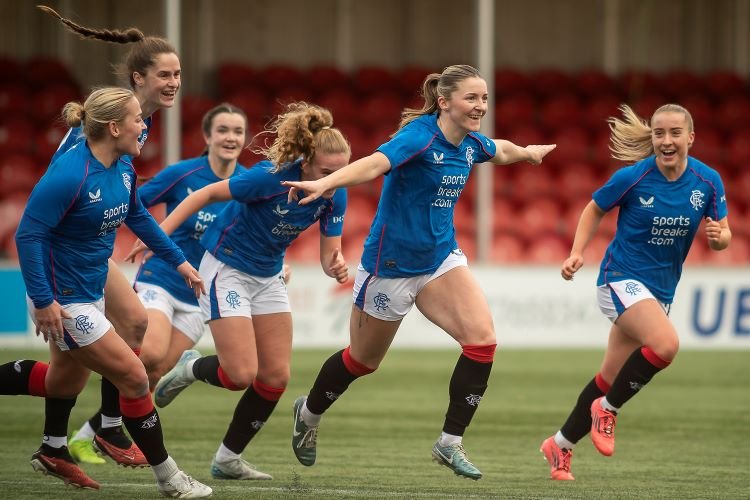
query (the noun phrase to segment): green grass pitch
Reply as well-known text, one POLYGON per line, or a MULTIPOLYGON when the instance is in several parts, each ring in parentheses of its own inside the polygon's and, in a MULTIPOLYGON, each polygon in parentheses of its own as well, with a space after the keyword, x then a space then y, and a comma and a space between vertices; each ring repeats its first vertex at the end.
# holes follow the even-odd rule
MULTIPOLYGON (((485 475, 477 482, 455 477, 452 472, 431 462, 430 449, 440 431, 447 402, 447 386, 458 350, 392 350, 378 371, 356 383, 325 416, 319 432, 317 464, 309 469, 297 463, 290 448, 291 404, 296 396, 306 392, 330 350, 299 350, 294 353, 291 383, 270 420, 243 456, 275 479, 267 482, 218 481, 210 477, 209 466, 239 395, 197 382, 160 413, 169 452, 185 471, 214 488, 214 498, 302 498, 306 499, 369 498, 543 498, 722 499, 750 497, 750 351, 690 351, 680 353, 671 367, 656 376, 650 385, 624 408, 618 421, 616 454, 609 458, 598 455, 587 437, 577 446, 571 467, 577 481, 562 483, 549 481, 548 467, 538 450, 541 441, 560 427, 582 387, 598 369, 602 352, 591 350, 498 350, 489 389, 463 441, 471 459, 485 475)), ((87 498, 116 499, 154 498, 158 496, 151 472, 107 465, 84 466, 85 471, 103 484, 99 493, 66 488, 59 480, 33 472, 28 459, 41 440, 43 402, 39 398, 2 396, 0 400, 0 490, 3 498, 87 498)), ((99 377, 94 374, 73 412, 71 431, 99 407, 99 377)), ((5 350, 0 353, 0 363, 21 358, 46 359, 46 353, 5 350)))

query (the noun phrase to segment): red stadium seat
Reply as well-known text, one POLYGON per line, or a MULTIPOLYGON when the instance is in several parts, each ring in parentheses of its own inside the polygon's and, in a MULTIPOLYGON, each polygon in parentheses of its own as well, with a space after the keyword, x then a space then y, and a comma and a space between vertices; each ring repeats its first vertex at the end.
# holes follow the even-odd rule
POLYGON ((532 88, 538 96, 544 99, 565 94, 570 93, 574 90, 573 81, 569 73, 556 69, 547 68, 536 71, 531 75, 529 82, 532 88))
POLYGON ((396 78, 399 88, 401 94, 405 96, 413 96, 418 95, 421 91, 424 80, 429 74, 439 72, 436 70, 431 70, 430 68, 421 66, 406 66, 396 72, 396 78))
POLYGON ((601 186, 602 182, 601 176, 595 167, 588 163, 582 162, 571 162, 562 164, 556 177, 553 181, 556 191, 558 199, 567 202, 575 202, 581 200, 590 200, 593 192, 601 186))
POLYGON ((688 254, 684 262, 684 265, 689 266, 700 266, 707 265, 708 253, 712 251, 708 248, 704 232, 700 230, 696 234, 696 236, 692 244, 688 254))
POLYGON ((29 111, 27 108, 31 96, 30 92, 23 84, 11 82, 0 85, 0 116, 6 118, 12 115, 26 115, 29 111))
POLYGON ((456 239, 459 247, 466 256, 469 261, 474 261, 477 257, 477 253, 476 236, 474 232, 468 231, 457 231, 456 235, 456 239))
MULTIPOLYGON (((63 84, 76 87, 75 80, 65 64, 61 61, 54 58, 43 56, 38 56, 31 59, 26 62, 22 71, 27 84, 34 89, 40 89, 48 86, 52 83, 59 84, 63 84)), ((75 87, 75 95, 81 93, 75 87)))
POLYGON ((19 154, 10 154, 0 158, 0 196, 6 196, 15 193, 29 193, 36 184, 41 175, 34 156, 19 154))
POLYGON ((203 116, 212 108, 219 104, 210 98, 202 95, 183 95, 181 98, 181 118, 183 131, 192 129, 196 126, 200 128, 203 116))
POLYGON ((647 71, 639 70, 629 70, 620 75, 619 80, 621 83, 625 101, 628 102, 636 100, 649 93, 661 93, 662 81, 654 74, 647 71))
POLYGON ((724 146, 722 142, 722 136, 717 130, 708 128, 699 130, 696 134, 694 142, 689 151, 690 155, 700 160, 713 167, 718 164, 723 160, 724 146))
POLYGON ((379 92, 392 91, 396 91, 399 87, 395 74, 390 69, 380 66, 363 66, 354 71, 352 78, 355 89, 363 95, 379 92))
POLYGON ((193 124, 193 126, 185 130, 182 135, 182 146, 181 157, 186 158, 196 157, 202 154, 206 147, 206 142, 203 131, 200 124, 193 124))
POLYGON ((40 160, 37 165, 38 169, 42 170, 46 170, 47 165, 59 147, 64 137, 68 130, 62 123, 53 122, 53 123, 34 137, 34 148, 37 158, 40 160))
POLYGON ((490 253, 490 259, 493 263, 502 264, 512 264, 520 262, 524 259, 524 248, 522 240, 517 236, 512 233, 499 233, 494 236, 490 253))
POLYGON ((80 101, 81 97, 79 91, 74 85, 61 83, 46 87, 36 92, 32 98, 34 103, 31 109, 31 113, 39 125, 47 126, 53 120, 58 119, 61 115, 64 105, 71 101, 80 101))
POLYGON ((705 78, 705 88, 714 98, 719 100, 723 99, 727 99, 733 96, 746 95, 748 91, 746 83, 740 75, 731 71, 720 70, 708 74, 705 78))
POLYGON ((235 62, 223 62, 218 65, 217 70, 217 82, 219 95, 224 99, 236 92, 240 91, 256 81, 257 75, 256 70, 247 64, 235 62))
POLYGON ((685 106, 684 100, 692 99, 705 93, 705 88, 703 79, 695 72, 684 68, 677 68, 668 71, 660 78, 662 87, 668 95, 670 102, 674 102, 685 106))
POLYGON ((515 179, 512 185, 512 197, 519 204, 531 202, 536 199, 555 196, 556 190, 554 183, 554 175, 550 170, 540 166, 534 166, 527 164, 522 164, 517 166, 517 171, 515 175, 515 179))
POLYGON ((513 203, 506 199, 499 199, 497 198, 493 200, 493 234, 496 235, 510 233, 518 233, 518 227, 520 223, 516 213, 517 211, 513 203))
POLYGON ((22 217, 26 204, 28 193, 24 194, 17 194, 4 198, 0 200, 0 242, 8 238, 12 238, 22 217))
POLYGON ((11 154, 9 153, 31 154, 34 146, 35 126, 30 120, 19 116, 12 116, 4 119, 0 118, 0 155, 11 154))
POLYGON ((565 94, 557 94, 545 102, 541 108, 539 117, 541 125, 549 132, 566 129, 571 125, 580 123, 583 115, 582 110, 582 103, 578 97, 571 93, 565 94))
POLYGON ((296 85, 303 80, 304 75, 302 71, 295 66, 284 64, 271 64, 258 71, 257 77, 259 81, 271 95, 276 95, 279 90, 283 88, 296 85))
MULTIPOLYGON (((729 209, 742 205, 750 208, 750 170, 739 170, 735 175, 729 178, 723 178, 724 185, 728 196, 729 209)), ((738 222, 741 220, 735 215, 730 215, 730 219, 738 222)), ((748 226, 746 223, 742 226, 748 226)), ((735 208, 735 212, 739 211, 735 208)), ((733 227, 733 233, 735 228, 733 227)))
MULTIPOLYGON (((667 103, 667 100, 662 94, 650 93, 642 96, 634 101, 631 107, 639 117, 649 122, 653 114, 658 108, 667 103)), ((618 118, 622 118, 621 114, 618 113, 618 118)))
MULTIPOLYGON (((583 253, 584 263, 585 266, 590 269, 597 269, 600 263, 603 258, 607 248, 611 241, 610 237, 600 234, 596 234, 590 241, 583 253)), ((573 235, 571 235, 570 239, 572 244, 573 235)))
POLYGON ((344 234, 350 233, 355 234, 364 232, 367 233, 375 216, 376 206, 370 197, 359 194, 347 193, 350 194, 347 203, 347 208, 344 220, 344 234))
POLYGON ((534 144, 544 144, 548 142, 544 134, 540 131, 538 127, 532 126, 521 126, 519 127, 515 127, 509 130, 504 134, 506 139, 518 145, 523 147, 534 144))
POLYGON ((259 122, 263 123, 270 118, 270 110, 273 100, 267 95, 265 91, 256 87, 254 88, 246 88, 235 92, 226 96, 225 101, 238 107, 244 111, 251 123, 259 122))
POLYGON ((562 234, 563 224, 563 216, 560 204, 549 198, 542 198, 529 201, 517 214, 518 226, 519 234, 527 241, 531 241, 546 233, 558 233, 562 234))
POLYGON ((705 262, 710 265, 735 266, 739 266, 746 267, 750 261, 750 242, 744 235, 733 235, 731 243, 726 249, 719 251, 709 250, 705 256, 705 262))
POLYGON ((608 118, 619 115, 618 106, 623 102, 616 94, 601 94, 591 98, 586 105, 581 118, 586 127, 594 133, 597 134, 608 130, 608 126, 607 122, 608 118))
POLYGON ((496 96, 498 101, 505 98, 510 95, 528 92, 531 87, 530 80, 530 76, 526 73, 513 68, 505 67, 496 69, 495 74, 495 80, 496 96))
MULTIPOLYGON (((738 170, 746 170, 750 164, 750 128, 731 134, 724 149, 725 155, 724 159, 730 168, 738 170)), ((699 139, 696 135, 696 144, 699 139)))
POLYGON ((403 101, 400 95, 394 92, 378 92, 370 95, 364 98, 360 108, 360 125, 371 130, 382 128, 386 126, 393 131, 398 123, 403 107, 403 101))
POLYGON ((360 103, 351 91, 346 89, 339 89, 321 94, 316 101, 317 104, 327 109, 332 113, 335 125, 340 128, 345 125, 358 124, 360 120, 360 103))
POLYGON ((274 93, 274 103, 272 107, 272 112, 277 113, 282 112, 287 104, 300 101, 309 102, 314 102, 314 95, 312 89, 309 88, 300 84, 295 83, 294 85, 290 85, 279 89, 274 93))
POLYGON ((748 127, 748 116, 750 116, 750 96, 746 95, 736 96, 723 100, 719 106, 716 118, 716 126, 722 130, 731 133, 744 128, 748 127))
POLYGON ((312 263, 320 263, 320 235, 317 224, 314 224, 298 236, 291 244, 286 253, 285 261, 289 262, 312 263))
POLYGON ((325 65, 314 65, 305 72, 304 80, 309 88, 314 92, 318 94, 327 92, 331 92, 339 89, 348 87, 350 84, 350 79, 348 75, 335 66, 325 65))
POLYGON ((714 129, 716 121, 716 110, 714 105, 705 95, 699 94, 695 94, 685 96, 677 102, 688 110, 693 118, 694 128, 698 134, 702 134, 707 131, 714 129))
MULTIPOLYGON (((0 67, 4 69, 0 74, 0 86, 3 86, 9 83, 23 86, 23 82, 22 78, 23 72, 23 65, 14 58, 8 55, 2 55, 0 58, 0 67)), ((2 104, 0 104, 0 109, 2 109, 2 104)))
POLYGON ((573 76, 574 82, 574 89, 583 96, 589 99, 593 99, 599 96, 614 96, 619 99, 617 96, 619 90, 613 78, 601 70, 592 68, 584 70, 573 76))
POLYGON ((570 126, 561 129, 552 136, 550 142, 557 145, 556 149, 549 154, 545 159, 545 163, 560 165, 572 162, 586 162, 590 160, 591 154, 591 138, 589 134, 584 128, 570 126))
POLYGON ((476 220, 474 203, 467 199, 462 199, 457 203, 455 204, 454 213, 454 225, 457 232, 461 232, 465 234, 471 234, 472 236, 476 234, 476 220))
POLYGON ((515 94, 510 94, 499 99, 495 107, 495 126, 497 130, 509 130, 523 126, 535 125, 536 119, 536 101, 529 93, 517 93, 515 94))
POLYGON ((529 245, 525 252, 526 257, 525 262, 534 265, 551 265, 560 266, 569 255, 570 251, 570 247, 567 241, 563 237, 553 234, 546 234, 528 241, 529 245))

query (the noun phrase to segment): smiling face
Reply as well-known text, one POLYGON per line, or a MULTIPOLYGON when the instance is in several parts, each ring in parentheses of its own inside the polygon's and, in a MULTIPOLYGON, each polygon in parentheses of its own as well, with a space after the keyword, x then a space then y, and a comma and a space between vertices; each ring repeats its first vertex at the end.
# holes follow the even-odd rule
POLYGON ((139 138, 142 132, 146 127, 141 115, 141 108, 137 99, 133 96, 125 107, 126 113, 125 117, 121 120, 115 123, 113 135, 115 134, 115 148, 119 155, 129 155, 135 157, 140 154, 140 147, 139 138))
MULTIPOLYGON (((302 166, 302 180, 307 181, 313 181, 324 177, 334 172, 347 165, 351 154, 347 152, 333 153, 329 153, 317 152, 311 162, 303 161, 302 166)), ((322 197, 328 199, 332 198, 336 189, 324 192, 322 197)))
POLYGON ((660 168, 671 169, 680 169, 686 167, 689 147, 692 145, 695 135, 690 126, 687 116, 683 113, 672 111, 656 112, 651 121, 652 141, 657 164, 660 168))
POLYGON ((452 125, 464 133, 480 131, 481 119, 487 112, 488 100, 487 83, 480 77, 469 77, 459 82, 456 88, 451 94, 450 99, 446 99, 442 96, 438 97, 438 102, 441 117, 447 118, 452 125))
POLYGON ((241 153, 246 141, 246 121, 244 117, 238 113, 222 112, 215 115, 211 122, 210 132, 208 136, 204 136, 208 149, 210 158, 226 163, 237 160, 241 153))
POLYGON ((181 70, 179 58, 175 53, 160 53, 155 56, 153 62, 144 75, 136 72, 132 75, 135 82, 135 91, 144 110, 149 116, 158 109, 172 107, 181 84, 181 70))

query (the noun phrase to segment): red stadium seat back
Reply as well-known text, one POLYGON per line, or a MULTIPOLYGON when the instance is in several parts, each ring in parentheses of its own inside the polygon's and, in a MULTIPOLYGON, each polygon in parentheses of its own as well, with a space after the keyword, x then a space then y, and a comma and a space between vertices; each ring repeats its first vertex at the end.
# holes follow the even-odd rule
POLYGON ((662 87, 668 95, 670 102, 674 102, 685 106, 685 101, 704 94, 705 90, 704 82, 701 76, 695 72, 684 68, 675 68, 664 73, 660 79, 662 87))
POLYGON ((587 99, 593 99, 599 96, 616 96, 619 100, 619 90, 614 79, 603 71, 594 68, 590 68, 573 75, 573 82, 574 90, 587 99))
POLYGON ((277 114, 283 112, 286 106, 291 103, 304 101, 305 102, 313 103, 315 99, 312 89, 311 89, 300 84, 296 84, 284 87, 277 90, 274 95, 274 101, 271 109, 272 113, 277 114))
POLYGON ((694 124, 694 128, 701 136, 704 132, 715 129, 716 119, 716 109, 711 100, 702 94, 695 94, 686 96, 679 100, 675 99, 674 101, 686 108, 690 113, 693 119, 694 124))
POLYGON ((354 71, 352 78, 353 83, 356 90, 363 95, 367 95, 373 93, 392 91, 398 91, 399 86, 395 73, 388 68, 380 66, 363 66, 354 71))
MULTIPOLYGON (((631 108, 638 116, 649 122, 653 114, 658 108, 667 103, 667 99, 663 95, 655 93, 650 93, 641 96, 641 97, 633 101, 631 108)), ((622 118, 621 114, 618 113, 618 118, 622 118)))
POLYGON ((191 158, 196 157, 202 154, 206 147, 206 143, 201 126, 198 124, 194 124, 193 126, 183 132, 182 137, 182 148, 181 157, 186 158, 191 158))
POLYGON ((270 118, 270 109, 273 103, 272 98, 264 91, 256 87, 243 89, 226 96, 225 101, 238 107, 244 111, 251 123, 259 122, 263 123, 270 118))
POLYGON ((601 94, 589 99, 588 103, 584 104, 584 110, 581 118, 586 127, 593 133, 597 134, 609 130, 607 120, 611 117, 619 115, 618 107, 623 101, 615 94, 601 94))
POLYGON ((720 70, 707 75, 704 81, 706 90, 716 99, 720 100, 744 94, 747 95, 748 89, 745 80, 738 74, 732 71, 720 70))
POLYGON ((361 193, 349 193, 347 204, 347 208, 344 220, 344 234, 366 232, 368 231, 375 216, 376 206, 371 197, 361 193))
POLYGON ((740 226, 740 222, 745 220, 737 217, 738 207, 750 207, 750 170, 744 170, 740 169, 731 177, 724 177, 723 180, 728 200, 728 210, 734 208, 734 213, 730 212, 730 221, 737 221, 732 224, 732 228, 733 234, 736 230, 745 231, 750 231, 750 225, 743 223, 741 228, 735 226, 740 226))
POLYGON ((571 203, 583 200, 587 201, 591 199, 592 193, 601 186, 602 182, 600 173, 592 164, 585 162, 568 162, 560 165, 559 171, 556 177, 553 181, 555 187, 555 191, 558 199, 567 203, 571 203))
POLYGON ((750 241, 745 235, 733 235, 732 241, 726 249, 719 251, 709 250, 705 256, 705 262, 710 265, 733 266, 740 266, 746 268, 750 260, 750 241))
POLYGON ((566 239, 556 234, 549 233, 543 234, 527 241, 528 245, 525 251, 525 263, 533 265, 547 265, 560 266, 569 255, 570 251, 570 245, 566 239))
POLYGON ((592 155, 591 146, 591 138, 588 132, 584 129, 579 127, 570 126, 559 130, 553 135, 550 142, 557 145, 556 149, 549 154, 545 159, 545 163, 549 163, 557 165, 563 165, 570 162, 585 162, 589 161, 592 155))
POLYGON ((285 260, 287 262, 292 262, 307 263, 311 264, 320 262, 320 235, 317 223, 313 225, 300 234, 291 244, 287 250, 285 260))
POLYGON ((495 126, 497 130, 510 130, 525 126, 532 126, 536 125, 537 117, 536 99, 528 93, 522 93, 510 94, 498 100, 495 106, 495 126))
POLYGON ((7 84, 15 84, 23 86, 23 65, 16 59, 8 55, 2 55, 0 58, 0 68, 4 68, 0 75, 0 88, 7 84))
POLYGON ((301 70, 294 66, 285 64, 271 64, 259 70, 257 76, 259 81, 271 95, 276 95, 277 90, 294 85, 303 80, 304 74, 301 70))
POLYGON ((44 88, 36 92, 33 97, 34 105, 31 109, 31 114, 39 124, 46 126, 51 122, 60 118, 63 107, 69 102, 74 101, 81 101, 81 97, 77 88, 68 84, 56 84, 44 88))
POLYGON ((563 130, 570 126, 581 122, 583 114, 583 106, 581 101, 578 97, 571 93, 558 94, 546 101, 541 108, 539 117, 540 123, 549 133, 558 130, 563 130))
POLYGON ((423 66, 406 66, 396 72, 396 79, 398 84, 398 88, 401 95, 410 96, 417 94, 421 91, 424 81, 429 74, 439 72, 438 70, 434 70, 423 66))
POLYGON ((0 240, 4 239, 9 236, 13 236, 22 217, 28 197, 29 192, 16 192, 0 198, 0 240))
POLYGON ((181 117, 183 130, 189 130, 194 127, 201 127, 202 119, 206 112, 215 107, 218 103, 209 97, 201 95, 183 95, 181 98, 181 117))
MULTIPOLYGON (((563 223, 563 233, 572 240, 574 236, 582 212, 586 205, 591 202, 591 198, 587 199, 582 199, 570 203, 564 212, 562 217, 563 223)), ((619 208, 615 207, 608 212, 604 214, 597 231, 596 234, 608 239, 612 238, 616 231, 619 208)))
POLYGON ((704 232, 699 229, 683 264, 687 266, 702 266, 707 264, 708 255, 711 251, 708 247, 704 232))
POLYGON ((29 193, 34 187, 41 176, 42 170, 38 166, 37 161, 34 156, 26 154, 10 154, 0 158, 0 193, 4 196, 19 192, 24 193, 29 193))
POLYGON ((510 201, 506 199, 495 198, 493 201, 493 234, 495 235, 507 233, 512 233, 517 234, 519 223, 516 206, 510 201))
POLYGON ((539 198, 531 201, 524 206, 517 214, 518 229, 519 233, 526 241, 530 241, 536 238, 540 235, 549 233, 558 234, 563 234, 563 213, 559 204, 555 201, 549 198, 539 198))
POLYGON ((607 248, 611 241, 611 237, 601 234, 596 234, 590 241, 583 253, 584 263, 585 266, 590 269, 597 269, 605 254, 607 248))
POLYGON ((14 82, 6 83, 0 84, 0 115, 4 118, 10 115, 24 115, 28 114, 28 107, 31 97, 31 93, 25 85, 14 82))
POLYGON ((726 99, 720 104, 716 118, 716 126, 721 129, 729 133, 733 133, 739 130, 748 128, 748 122, 747 118, 750 114, 750 96, 744 95, 735 97, 730 99, 726 99))
POLYGON ((474 204, 468 199, 459 199, 454 208, 454 226, 456 230, 466 234, 474 235, 476 232, 476 220, 474 204))
POLYGON ((59 147, 68 130, 62 123, 55 122, 44 129, 34 137, 34 144, 33 148, 37 157, 40 161, 36 167, 41 171, 46 170, 47 165, 59 147))
POLYGON ((33 151, 36 128, 32 122, 26 118, 19 116, 12 116, 4 119, 0 118, 0 155, 11 154, 9 153, 31 154, 33 151))
POLYGON ((240 92, 248 86, 253 84, 257 78, 257 73, 255 69, 245 63, 233 62, 223 62, 217 66, 217 82, 219 95, 224 99, 236 92, 240 92))
MULTIPOLYGON (((25 63, 22 71, 27 84, 34 89, 41 89, 49 86, 52 84, 62 84, 77 87, 75 79, 64 63, 58 59, 44 56, 41 56, 30 59, 25 63)), ((80 93, 76 87, 75 93, 80 93)))
MULTIPOLYGON (((525 126, 515 127, 507 131, 504 138, 518 145, 523 147, 534 144, 543 144, 547 143, 547 138, 538 127, 528 125, 530 126, 525 126)), ((502 166, 497 170, 503 170, 502 166)))
POLYGON ((574 89, 573 81, 569 73, 556 69, 547 68, 536 71, 532 74, 529 83, 534 91, 540 98, 545 99, 565 94, 572 93, 574 89))
POLYGON ((350 83, 350 77, 336 66, 326 65, 314 65, 305 72, 304 80, 309 88, 317 94, 334 91, 343 88, 349 87, 350 83))
POLYGON ((556 193, 557 188, 554 183, 554 175, 547 169, 526 164, 519 167, 511 187, 512 191, 512 198, 519 204, 529 203, 539 198, 554 197, 556 193))
POLYGON ((476 236, 473 231, 457 231, 456 235, 456 239, 459 247, 469 261, 474 261, 477 257, 477 251, 476 236))
POLYGON ((523 240, 513 233, 509 232, 497 233, 493 238, 492 245, 490 252, 490 259, 493 263, 502 264, 514 264, 523 261, 525 250, 523 240))
POLYGON ((350 90, 346 89, 339 89, 321 94, 316 100, 316 104, 329 110, 333 116, 335 126, 339 127, 343 127, 344 125, 359 124, 361 111, 360 106, 360 102, 350 90))
POLYGON ((706 163, 712 167, 722 162, 724 153, 724 146, 722 136, 716 129, 702 129, 697 133, 694 141, 689 151, 690 155, 706 163))
POLYGON ((510 95, 514 95, 520 93, 528 92, 531 87, 530 76, 526 73, 513 68, 505 67, 496 69, 495 74, 495 84, 497 100, 501 100, 510 95))
MULTIPOLYGON (((730 168, 737 170, 747 170, 750 165, 750 128, 731 134, 725 148, 725 154, 724 159, 730 168)), ((699 139, 696 135, 696 144, 699 139)))
POLYGON ((400 95, 394 92, 381 93, 374 93, 369 96, 364 98, 360 110, 360 125, 371 130, 386 127, 394 130, 398 123, 403 109, 403 100, 400 95))
MULTIPOLYGON (((661 93, 662 86, 662 82, 655 74, 648 71, 640 70, 629 70, 620 75, 619 79, 624 96, 625 102, 631 102, 639 99, 648 94, 655 93, 661 93)), ((660 100, 660 104, 664 104, 666 101, 660 100)))

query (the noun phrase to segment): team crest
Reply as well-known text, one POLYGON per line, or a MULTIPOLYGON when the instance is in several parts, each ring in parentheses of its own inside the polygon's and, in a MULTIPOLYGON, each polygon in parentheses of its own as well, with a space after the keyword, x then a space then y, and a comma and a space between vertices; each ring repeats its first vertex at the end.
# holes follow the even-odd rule
POLYGON ((703 200, 705 194, 699 190, 693 190, 690 197, 690 202, 693 208, 697 211, 703 207, 705 203, 703 200))

